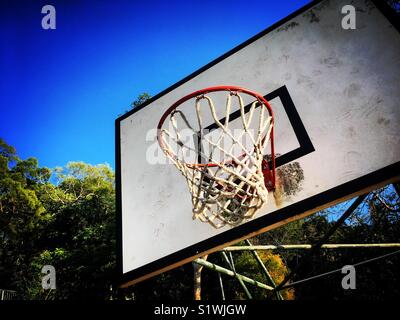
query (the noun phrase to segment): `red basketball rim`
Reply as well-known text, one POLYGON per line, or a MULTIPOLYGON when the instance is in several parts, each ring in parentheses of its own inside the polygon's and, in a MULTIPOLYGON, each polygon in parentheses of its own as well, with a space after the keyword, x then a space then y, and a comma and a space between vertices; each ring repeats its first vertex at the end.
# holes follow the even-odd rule
MULTIPOLYGON (((187 101, 191 99, 208 93, 222 91, 227 91, 240 93, 244 93, 250 95, 254 97, 264 105, 268 109, 269 114, 272 118, 272 124, 274 124, 274 116, 272 108, 268 101, 264 97, 258 93, 241 87, 235 86, 213 86, 196 91, 189 94, 183 97, 177 101, 166 110, 162 116, 158 124, 157 129, 157 139, 161 149, 168 153, 172 157, 177 160, 178 160, 175 154, 171 154, 166 148, 164 140, 161 134, 163 125, 168 116, 182 104, 187 101)), ((268 175, 272 174, 270 178, 274 188, 275 184, 275 163, 274 140, 274 126, 272 126, 270 134, 271 146, 271 168, 262 171, 266 177, 269 170, 268 175)), ((212 163, 207 163, 203 164, 199 163, 194 163, 192 164, 186 164, 187 166, 198 167, 205 167, 203 166, 214 167, 220 164, 212 163)), ((231 160, 230 162, 232 163, 235 161, 231 160)))

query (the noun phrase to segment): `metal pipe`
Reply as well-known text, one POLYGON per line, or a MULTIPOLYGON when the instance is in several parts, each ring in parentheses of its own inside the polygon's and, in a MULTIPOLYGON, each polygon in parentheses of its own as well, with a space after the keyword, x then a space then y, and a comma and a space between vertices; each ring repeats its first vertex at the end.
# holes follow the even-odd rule
MULTIPOLYGON (((342 267, 338 269, 327 272, 317 275, 309 277, 308 278, 297 281, 285 285, 279 290, 283 290, 288 288, 293 287, 299 284, 312 280, 325 276, 342 271, 342 267)), ((396 250, 398 251, 393 252, 377 257, 360 262, 351 265, 354 267, 358 266, 388 257, 393 255, 396 254, 400 253, 400 250, 396 250)))
MULTIPOLYGON (((276 287, 276 285, 273 279, 269 273, 266 267, 256 251, 255 250, 251 250, 254 257, 260 266, 267 278, 270 283, 273 287, 276 287)), ((275 295, 278 301, 279 300, 284 300, 280 292, 281 291, 275 291, 275 295)), ((248 239, 244 241, 249 245, 247 246, 253 247, 253 246, 249 240, 248 239)))
POLYGON ((284 280, 274 289, 279 290, 302 268, 307 260, 311 258, 311 256, 317 252, 321 249, 321 245, 325 243, 335 232, 345 221, 357 208, 365 199, 369 193, 367 193, 357 197, 355 200, 342 215, 335 223, 327 232, 324 236, 313 245, 310 251, 307 255, 307 257, 303 258, 302 262, 298 265, 292 270, 291 270, 289 274, 285 276, 284 280))
MULTIPOLYGON (((294 244, 290 245, 263 245, 241 246, 233 246, 224 248, 225 251, 249 251, 264 250, 293 249, 312 249, 314 245, 308 244, 294 244)), ((319 247, 322 249, 331 249, 352 248, 385 248, 400 247, 400 243, 382 243, 380 244, 323 244, 319 247)))
POLYGON ((221 290, 222 298, 222 300, 225 300, 225 295, 223 283, 221 273, 218 273, 219 282, 221 290))
POLYGON ((236 274, 232 271, 199 258, 194 260, 194 262, 199 264, 209 269, 222 273, 231 277, 238 277, 242 279, 243 281, 267 290, 274 290, 274 288, 263 283, 257 281, 245 276, 236 273, 236 274))
POLYGON ((230 256, 231 260, 229 260, 225 252, 221 252, 225 260, 235 274, 235 276, 239 282, 245 292, 246 295, 248 299, 252 299, 252 296, 245 284, 243 280, 239 277, 237 275, 234 264, 232 255, 230 252, 230 256))

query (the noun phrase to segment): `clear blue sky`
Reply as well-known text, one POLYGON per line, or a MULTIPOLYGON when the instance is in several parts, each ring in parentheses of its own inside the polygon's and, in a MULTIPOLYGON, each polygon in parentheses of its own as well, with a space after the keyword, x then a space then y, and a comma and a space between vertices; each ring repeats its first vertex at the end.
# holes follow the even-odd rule
POLYGON ((306 4, 309 0, 253 0, 241 1, 237 0, 223 1, 214 0, 172 1, 97 0, 67 1, 51 0, 41 1, 27 0, 7 1, 1 0, 0 5, 0 136, 16 148, 21 158, 38 157, 40 165, 49 167, 62 166, 71 161, 83 161, 94 164, 107 162, 114 167, 114 119, 129 109, 130 102, 144 91, 154 95, 306 4), (46 4, 54 4, 57 14, 57 30, 43 30, 41 26, 41 7, 46 4))

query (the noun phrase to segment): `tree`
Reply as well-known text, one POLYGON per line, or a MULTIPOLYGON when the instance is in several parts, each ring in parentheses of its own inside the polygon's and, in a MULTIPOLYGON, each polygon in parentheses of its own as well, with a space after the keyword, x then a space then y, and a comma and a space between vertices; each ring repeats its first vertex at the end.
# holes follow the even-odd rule
POLYGON ((37 193, 41 181, 50 179, 50 170, 46 168, 39 168, 37 160, 33 158, 25 160, 20 160, 17 156, 14 148, 7 145, 4 140, 0 139, 0 262, 0 283, 2 287, 11 289, 21 286, 25 288, 26 282, 21 280, 29 267, 31 261, 31 257, 39 252, 38 238, 44 231, 45 226, 52 217, 46 210, 37 193))
POLYGON ((109 294, 109 289, 114 277, 115 261, 115 235, 114 174, 108 165, 100 165, 94 166, 80 162, 69 163, 66 167, 53 170, 38 167, 37 159, 19 160, 13 148, 0 139, 0 288, 15 289, 22 298, 36 299, 53 298, 61 299, 68 298, 106 298, 109 294), (50 294, 41 288, 41 268, 45 265, 53 265, 57 273, 57 289, 50 294))
POLYGON ((116 250, 115 239, 114 173, 108 165, 100 165, 94 166, 80 162, 71 162, 63 169, 58 168, 55 172, 56 185, 48 183, 44 185, 42 195, 55 215, 47 227, 49 231, 42 240, 45 245, 39 257, 35 257, 35 261, 38 265, 51 264, 56 268, 59 281, 56 293, 56 298, 106 298, 112 282, 115 265, 115 254, 116 250))
POLYGON ((131 103, 131 108, 133 109, 137 107, 138 107, 151 98, 151 95, 145 92, 141 94, 131 103))

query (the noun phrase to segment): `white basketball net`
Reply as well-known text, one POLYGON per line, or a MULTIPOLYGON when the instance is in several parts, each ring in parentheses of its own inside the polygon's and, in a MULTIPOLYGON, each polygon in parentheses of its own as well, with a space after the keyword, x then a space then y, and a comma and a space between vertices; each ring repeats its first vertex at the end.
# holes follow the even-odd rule
POLYGON ((251 219, 267 200, 268 191, 265 185, 262 169, 263 156, 266 146, 270 140, 273 120, 264 104, 257 100, 252 103, 250 109, 246 114, 243 100, 239 93, 230 91, 226 100, 225 113, 225 123, 220 122, 212 99, 206 95, 202 95, 195 98, 195 107, 199 131, 195 130, 181 110, 174 110, 169 116, 169 130, 163 128, 160 135, 164 142, 163 151, 173 162, 186 179, 192 200, 193 208, 193 218, 209 223, 216 228, 220 228, 226 225, 237 225, 247 219, 251 219), (202 112, 201 100, 206 101, 213 120, 218 127, 219 136, 208 137, 202 133, 203 125, 202 112), (236 96, 239 104, 242 127, 239 134, 234 134, 229 121, 229 116, 231 112, 232 96, 236 96), (178 128, 178 123, 184 123, 186 128, 192 131, 194 137, 198 137, 202 144, 208 144, 208 152, 202 149, 197 150, 188 144, 182 136, 182 128, 178 128), (204 159, 206 163, 202 164, 193 164, 193 156, 189 161, 187 156, 194 153, 204 159), (256 124, 253 128, 249 128, 256 113, 258 114, 256 124), (250 146, 246 146, 242 141, 250 141, 250 146), (231 140, 229 146, 225 147, 227 139, 231 140), (234 148, 237 155, 233 154, 234 148))

